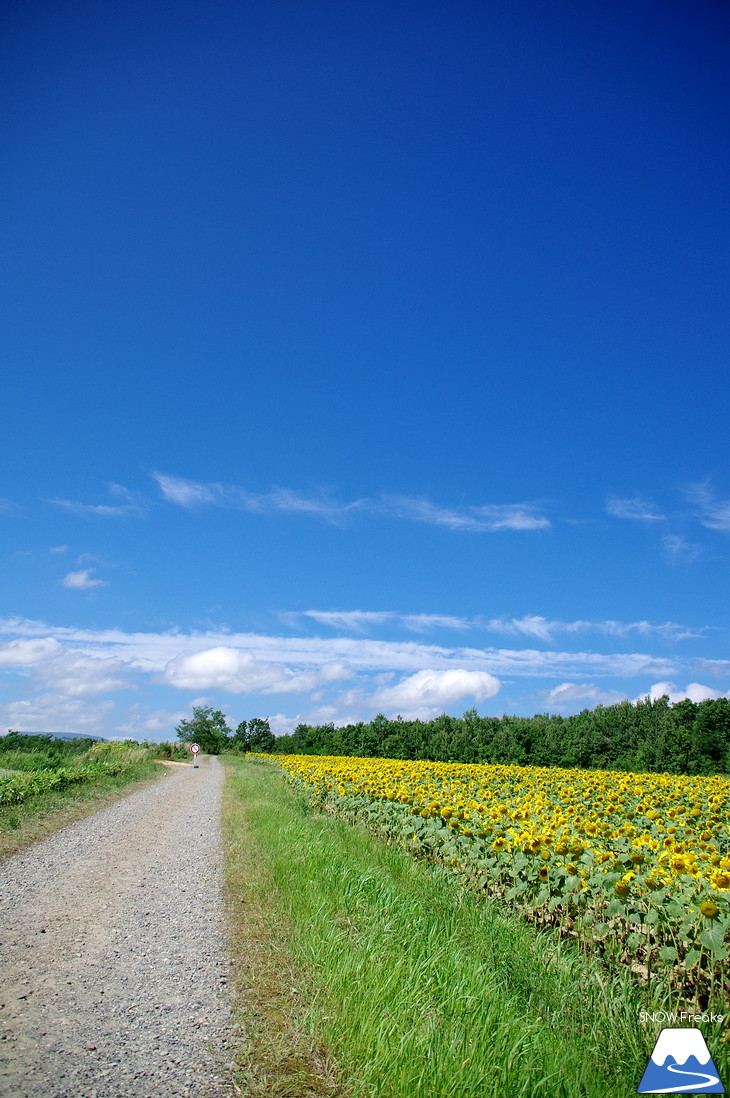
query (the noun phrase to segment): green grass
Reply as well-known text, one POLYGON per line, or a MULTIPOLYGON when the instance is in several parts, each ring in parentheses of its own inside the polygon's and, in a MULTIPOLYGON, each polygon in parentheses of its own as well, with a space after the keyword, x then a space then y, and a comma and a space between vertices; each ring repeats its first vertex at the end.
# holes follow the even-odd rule
POLYGON ((262 809, 275 812, 276 800, 256 782, 247 782, 250 768, 243 769, 241 757, 224 756, 228 776, 223 791, 222 827, 226 854, 226 895, 229 911, 230 946, 236 961, 234 969, 238 1021, 243 1035, 238 1051, 240 1091, 248 1098, 349 1098, 350 1092, 342 1082, 337 1065, 306 1016, 306 1005, 313 991, 308 972, 294 961, 290 947, 293 927, 277 897, 269 859, 252 828, 262 809))
POLYGON ((249 1035, 244 1061, 246 1093, 280 1095, 346 1094, 355 1098, 519 1098, 622 1098, 635 1093, 657 1033, 638 1024, 642 1003, 624 977, 608 975, 600 965, 465 891, 439 867, 415 861, 397 846, 387 846, 363 829, 315 812, 293 794, 276 765, 230 758, 224 815, 229 887, 245 986, 243 1020, 249 1035), (304 1064, 299 1074, 276 1073, 276 1050, 287 1049, 304 1064), (262 1072, 268 1075, 269 1091, 258 1089, 262 1072), (267 966, 266 949, 273 949, 276 960, 267 966), (267 1001, 280 1003, 267 1018, 267 1001))

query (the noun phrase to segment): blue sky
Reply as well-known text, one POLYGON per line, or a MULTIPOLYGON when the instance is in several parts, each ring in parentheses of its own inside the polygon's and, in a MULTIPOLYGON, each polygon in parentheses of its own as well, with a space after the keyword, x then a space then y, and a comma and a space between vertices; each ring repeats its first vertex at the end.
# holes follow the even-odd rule
POLYGON ((727 13, 720 4, 363 3, 48 4, 31 2, 10 17, 0 50, 3 345, 1 467, 0 727, 167 739, 195 703, 221 707, 233 723, 258 714, 284 732, 301 720, 343 722, 386 714, 569 712, 651 693, 698 699, 730 694, 728 397, 729 279, 727 13))

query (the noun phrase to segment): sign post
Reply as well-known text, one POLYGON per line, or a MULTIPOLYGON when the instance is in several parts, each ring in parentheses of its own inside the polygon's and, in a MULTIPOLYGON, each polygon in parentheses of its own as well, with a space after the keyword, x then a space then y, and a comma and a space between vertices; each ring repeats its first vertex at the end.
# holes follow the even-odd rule
POLYGON ((200 751, 200 746, 196 743, 190 744, 190 749, 193 755, 193 766, 195 769, 198 765, 197 760, 197 756, 200 751))

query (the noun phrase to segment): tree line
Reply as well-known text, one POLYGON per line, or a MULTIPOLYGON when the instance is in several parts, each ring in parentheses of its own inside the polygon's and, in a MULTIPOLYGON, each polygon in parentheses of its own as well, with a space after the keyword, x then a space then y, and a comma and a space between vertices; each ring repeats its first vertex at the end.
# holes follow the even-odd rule
POLYGON ((204 752, 229 751, 362 756, 472 763, 494 763, 685 774, 730 773, 730 700, 723 698, 695 703, 688 699, 671 704, 667 695, 588 709, 574 715, 537 714, 533 717, 503 716, 485 717, 472 708, 459 717, 443 714, 429 721, 388 718, 379 713, 373 720, 343 726, 298 724, 293 733, 275 737, 267 719, 254 717, 231 730, 223 713, 208 707, 196 707, 191 721, 182 720, 176 731, 181 742, 198 742, 204 752))
POLYGON ((485 717, 472 708, 459 717, 444 714, 430 721, 390 719, 380 714, 372 720, 344 726, 299 724, 292 734, 277 737, 273 751, 280 753, 367 756, 470 763, 510 764, 704 775, 730 772, 730 701, 726 698, 695 703, 688 699, 671 704, 667 695, 654 700, 647 698, 634 703, 628 701, 581 711, 575 715, 538 714, 532 717, 505 716, 485 717))

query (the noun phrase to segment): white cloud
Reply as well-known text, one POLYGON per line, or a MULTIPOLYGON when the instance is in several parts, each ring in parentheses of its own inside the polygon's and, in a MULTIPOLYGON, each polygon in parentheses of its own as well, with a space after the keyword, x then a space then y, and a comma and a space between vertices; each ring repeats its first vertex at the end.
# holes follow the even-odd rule
MULTIPOLYGON (((674 704, 687 698, 696 703, 706 700, 711 700, 730 696, 730 694, 724 694, 705 685, 695 682, 690 682, 684 690, 678 688, 674 682, 668 681, 654 683, 649 689, 648 695, 653 701, 665 695, 669 697, 670 702, 674 704)), ((643 700, 646 695, 640 695, 635 701, 643 700)))
POLYGON ((469 670, 462 668, 454 668, 445 671, 431 670, 422 670, 404 679, 392 687, 383 687, 372 695, 370 700, 374 706, 390 710, 409 711, 423 707, 441 707, 448 706, 467 697, 480 702, 497 695, 501 686, 500 680, 487 672, 469 670))
POLYGON ((574 702, 589 702, 594 705, 611 705, 626 699, 626 695, 616 691, 608 691, 602 690, 593 683, 578 683, 564 682, 551 690, 544 696, 544 702, 547 707, 552 708, 571 707, 574 702))
POLYGON ((162 674, 162 681, 181 689, 221 689, 231 693, 260 693, 264 694, 306 692, 326 683, 331 683, 348 675, 342 663, 329 661, 317 671, 295 671, 288 667, 274 663, 258 661, 249 654, 233 647, 220 645, 187 655, 178 655, 168 663, 162 674))
POLYGON ((103 735, 115 703, 109 700, 88 701, 83 699, 61 697, 54 692, 0 705, 0 727, 29 733, 52 732, 69 732, 103 735))
POLYGON ((107 581, 92 577, 93 568, 89 568, 73 572, 69 572, 60 582, 64 587, 72 589, 85 590, 101 586, 106 585, 107 581))
POLYGON ((50 547, 49 551, 52 553, 61 553, 66 552, 70 549, 68 545, 60 545, 56 546, 50 547))
POLYGON ((45 686, 52 687, 61 694, 72 697, 90 697, 132 687, 128 677, 131 669, 127 663, 114 657, 91 656, 80 652, 63 650, 44 664, 35 664, 34 677, 45 686))
POLYGON ((112 656, 98 656, 70 650, 54 638, 48 637, 24 638, 0 644, 0 669, 31 672, 34 682, 45 688, 51 687, 63 695, 72 697, 95 696, 112 691, 130 687, 129 676, 131 668, 127 662, 112 656))
POLYGON ((661 513, 654 501, 640 496, 628 498, 610 497, 606 503, 606 510, 612 516, 626 519, 651 522, 664 520, 666 516, 661 513))
POLYGON ((150 737, 154 738, 161 735, 163 739, 175 741, 176 737, 175 729, 182 719, 189 718, 190 712, 187 708, 174 711, 163 709, 151 711, 141 711, 139 706, 132 706, 129 711, 129 716, 117 726, 119 733, 126 737, 138 739, 150 737))
POLYGON ((64 649, 58 641, 49 637, 39 637, 27 639, 18 639, 0 645, 0 668, 24 668, 56 658, 64 649))
POLYGON ((273 715, 268 716, 269 725, 273 733, 278 736, 284 734, 292 732, 299 722, 298 716, 294 718, 278 713, 273 715))
POLYGON ((696 673, 708 674, 717 679, 725 678, 730 672, 730 661, 726 660, 701 660, 696 663, 693 669, 696 673))

